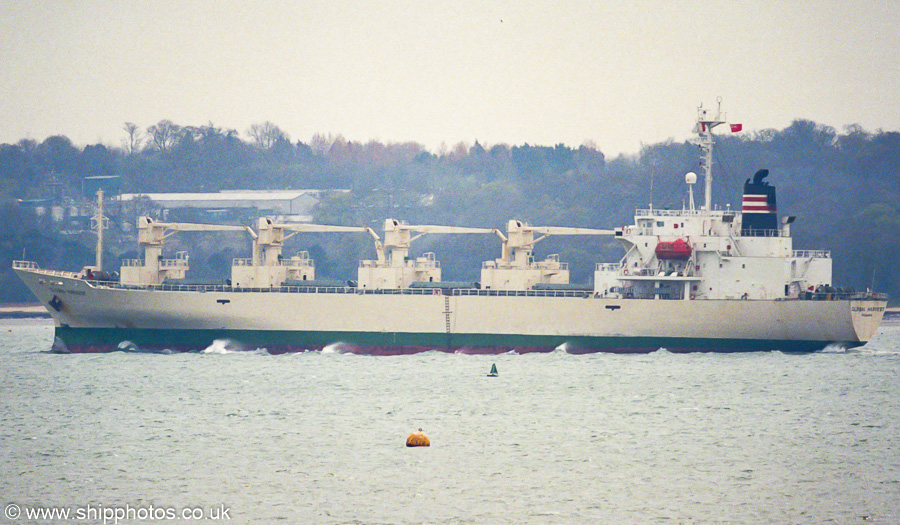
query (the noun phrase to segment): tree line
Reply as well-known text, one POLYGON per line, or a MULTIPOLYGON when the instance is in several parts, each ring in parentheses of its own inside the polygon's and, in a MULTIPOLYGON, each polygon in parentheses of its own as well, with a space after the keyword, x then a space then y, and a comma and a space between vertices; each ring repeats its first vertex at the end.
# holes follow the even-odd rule
MULTIPOLYGON (((0 301, 26 301, 29 296, 10 271, 10 263, 24 252, 44 264, 75 269, 91 263, 93 238, 59 232, 59 226, 16 202, 20 199, 54 199, 58 202, 83 202, 82 181, 86 176, 119 175, 123 192, 193 192, 235 189, 350 189, 327 198, 316 208, 316 223, 376 226, 389 216, 415 223, 500 227, 511 217, 542 225, 607 228, 629 224, 635 207, 681 208, 687 195, 684 173, 699 170, 697 145, 672 140, 643 147, 639 153, 607 158, 595 144, 549 146, 465 143, 430 151, 418 143, 351 142, 339 135, 315 135, 309 142, 295 141, 270 121, 254 125, 243 134, 214 125, 180 126, 166 119, 144 129, 125 122, 121 145, 77 145, 61 134, 38 142, 27 138, 0 148, 0 301)), ((840 130, 799 119, 785 128, 716 137, 714 202, 740 206, 743 181, 760 168, 770 169, 770 182, 777 186, 779 213, 798 216, 793 228, 796 249, 828 249, 833 251, 835 283, 863 289, 872 286, 900 298, 900 193, 900 133, 889 131, 870 132, 854 125, 840 130)), ((498 257, 497 239, 427 235, 413 246, 418 251, 434 251, 442 261, 445 278, 477 280, 480 262, 498 257)), ((366 238, 350 239, 318 235, 295 238, 315 255, 322 275, 353 278, 358 258, 372 258, 372 249, 366 238)), ((573 281, 589 281, 594 261, 616 261, 622 253, 614 241, 552 238, 538 244, 538 257, 557 252, 571 265, 573 281)), ((239 244, 203 243, 191 252, 198 273, 227 270, 230 256, 242 254, 239 244)), ((136 248, 132 233, 114 232, 124 243, 111 246, 110 260, 136 248)))

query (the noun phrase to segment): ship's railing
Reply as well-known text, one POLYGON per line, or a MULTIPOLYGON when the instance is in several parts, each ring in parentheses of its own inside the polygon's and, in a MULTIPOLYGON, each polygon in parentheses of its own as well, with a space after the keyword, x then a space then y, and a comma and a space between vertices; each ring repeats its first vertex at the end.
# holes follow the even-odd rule
POLYGON ((826 250, 792 250, 792 257, 799 258, 831 258, 831 252, 826 250))
POLYGON ((736 211, 732 210, 715 210, 711 211, 701 210, 677 210, 655 209, 638 209, 634 212, 636 217, 658 216, 677 217, 721 217, 725 215, 736 215, 736 211))
POLYGON ((34 270, 42 274, 70 278, 79 278, 80 274, 76 272, 61 271, 57 270, 41 269, 37 263, 33 261, 13 261, 13 269, 21 269, 34 270))
POLYGON ((662 291, 658 293, 648 292, 634 292, 622 294, 626 299, 641 299, 664 300, 668 301, 671 300, 683 300, 683 294, 676 292, 668 292, 662 291))
MULTIPOLYGON (((276 266, 295 267, 314 267, 314 260, 310 259, 295 259, 287 258, 287 259, 278 259, 276 266)), ((232 266, 253 266, 253 262, 251 258, 234 258, 232 262, 232 266)))
POLYGON ((354 287, 328 287, 294 286, 256 287, 235 287, 224 285, 189 285, 167 284, 144 285, 124 284, 113 281, 91 281, 90 286, 132 290, 187 292, 197 292, 201 293, 214 292, 259 293, 311 293, 334 294, 383 295, 441 295, 445 293, 458 296, 549 297, 590 297, 594 295, 594 291, 584 290, 501 290, 457 289, 447 290, 424 288, 370 289, 354 287))
POLYGON ((748 230, 735 231, 733 236, 740 237, 790 237, 789 230, 785 229, 750 229, 748 230))
MULTIPOLYGON (((399 267, 414 268, 440 268, 441 266, 440 261, 430 260, 418 261, 414 259, 403 260, 403 264, 399 267)), ((377 260, 360 260, 358 267, 363 268, 389 267, 391 266, 379 266, 377 260)))
POLYGON ((159 261, 159 265, 161 268, 180 267, 187 267, 189 262, 185 259, 174 258, 176 259, 162 259, 159 261))
POLYGON ((839 291, 831 292, 823 292, 801 292, 799 299, 804 300, 816 300, 820 301, 839 300, 888 300, 889 296, 885 293, 865 292, 843 292, 839 291))
POLYGON ((310 259, 302 259, 286 258, 278 261, 278 266, 295 267, 315 267, 314 260, 310 259))
MULTIPOLYGON (((174 259, 159 259, 159 268, 184 267, 188 267, 188 259, 176 258, 174 259)), ((145 261, 141 259, 121 259, 121 267, 141 267, 145 265, 145 261)))
POLYGON ((623 270, 627 269, 622 267, 620 263, 597 263, 595 267, 597 271, 617 272, 621 279, 627 279, 634 276, 643 277, 690 277, 698 275, 692 265, 686 265, 682 268, 646 268, 630 269, 627 274, 623 270))
POLYGON ((532 262, 523 267, 516 266, 508 268, 499 268, 496 261, 484 261, 482 264, 482 269, 521 270, 568 270, 568 263, 551 260, 547 261, 532 262))
POLYGON ((530 266, 537 269, 552 270, 559 270, 568 271, 568 262, 560 262, 557 260, 555 261, 541 261, 530 266))
MULTIPOLYGON (((310 293, 333 294, 382 295, 441 295, 445 293, 454 296, 542 297, 576 297, 583 298, 600 297, 593 290, 503 290, 481 289, 458 289, 446 290, 426 288, 372 289, 349 287, 278 286, 274 287, 234 287, 226 285, 183 285, 171 284, 143 285, 125 284, 115 281, 88 281, 89 286, 131 290, 189 292, 278 293, 310 293)), ((888 294, 869 292, 837 292, 833 293, 802 293, 799 300, 888 300, 888 294)), ((682 300, 683 296, 680 290, 666 289, 637 291, 632 287, 619 287, 613 289, 625 299, 641 299, 682 300)), ((45 273, 77 278, 79 274, 46 270, 39 270, 45 273)))
POLYGON ((629 269, 625 268, 620 274, 622 279, 626 280, 630 277, 653 277, 658 276, 663 277, 667 275, 667 272, 661 272, 660 270, 649 268, 637 268, 629 269))
POLYGON ((489 296, 512 297, 590 297, 594 295, 594 292, 589 290, 493 290, 471 289, 456 289, 452 291, 452 295, 461 296, 489 296))
POLYGON ((653 228, 647 227, 630 226, 626 226, 621 229, 625 235, 631 235, 646 236, 653 235, 653 228))

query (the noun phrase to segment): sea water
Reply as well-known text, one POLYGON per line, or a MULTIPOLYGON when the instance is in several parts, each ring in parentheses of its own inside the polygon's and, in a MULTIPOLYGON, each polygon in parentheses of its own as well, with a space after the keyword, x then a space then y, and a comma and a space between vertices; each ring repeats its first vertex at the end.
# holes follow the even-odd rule
POLYGON ((0 502, 6 523, 62 523, 66 521, 34 518, 34 508, 80 510, 88 523, 213 523, 900 523, 900 322, 887 320, 871 343, 855 350, 832 349, 803 356, 772 352, 729 354, 657 352, 645 355, 572 355, 564 353, 480 356, 428 352, 412 356, 376 357, 324 352, 269 356, 263 349, 237 352, 221 341, 204 353, 167 355, 118 352, 96 355, 49 354, 54 333, 46 322, 2 321, 0 325, 0 502), (431 440, 430 448, 405 448, 405 438, 420 427, 431 440), (186 519, 152 519, 147 508, 188 514, 186 519), (113 511, 144 509, 144 513, 113 520, 113 511), (486 377, 493 363, 500 376, 486 377))

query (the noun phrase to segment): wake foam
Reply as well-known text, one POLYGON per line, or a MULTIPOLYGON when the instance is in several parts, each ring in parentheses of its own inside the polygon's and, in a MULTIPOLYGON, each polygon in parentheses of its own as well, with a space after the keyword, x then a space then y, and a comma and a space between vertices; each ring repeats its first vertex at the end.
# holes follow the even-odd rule
POLYGON ((834 353, 841 354, 848 353, 848 349, 840 344, 829 344, 819 352, 824 353, 834 353))
POLYGON ((239 342, 228 339, 216 339, 205 349, 200 352, 204 354, 228 354, 247 351, 239 342))
POLYGON ((55 337, 51 348, 51 352, 54 353, 68 354, 71 353, 68 348, 64 341, 59 337, 55 337))
POLYGON ((157 349, 148 349, 139 347, 138 345, 128 340, 124 340, 119 342, 115 350, 113 351, 117 351, 129 353, 141 353, 154 354, 171 355, 179 353, 178 351, 167 348, 157 349))
POLYGON ((341 342, 338 342, 327 345, 321 349, 321 354, 343 354, 350 353, 350 347, 345 343, 341 342))
POLYGON ((128 340, 124 340, 118 343, 116 350, 118 351, 131 352, 139 352, 140 350, 136 344, 128 340))

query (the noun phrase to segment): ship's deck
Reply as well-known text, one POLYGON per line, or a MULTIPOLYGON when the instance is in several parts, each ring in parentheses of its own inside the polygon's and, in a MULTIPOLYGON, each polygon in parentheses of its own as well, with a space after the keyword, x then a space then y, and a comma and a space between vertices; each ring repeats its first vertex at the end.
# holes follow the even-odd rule
MULTIPOLYGON (((327 294, 388 295, 436 295, 469 296, 528 297, 602 298, 627 300, 636 299, 680 300, 684 297, 668 297, 658 294, 634 294, 624 298, 604 296, 591 290, 500 290, 469 288, 417 288, 373 289, 353 287, 284 286, 264 288, 233 287, 228 285, 180 284, 156 284, 144 285, 124 284, 117 281, 83 280, 91 288, 105 289, 205 293, 209 292, 232 293, 304 293, 327 294)), ((888 300, 888 294, 867 292, 834 292, 830 293, 804 293, 798 298, 783 298, 775 299, 780 301, 799 300, 888 300)), ((48 276, 82 280, 78 273, 39 269, 35 263, 26 264, 22 261, 15 261, 14 268, 48 276)))
MULTIPOLYGON (((385 295, 425 295, 529 297, 609 298, 590 290, 498 290, 467 288, 410 288, 388 289, 369 289, 354 287, 338 287, 286 286, 266 288, 250 288, 219 285, 177 285, 171 284, 149 285, 128 285, 110 281, 87 281, 88 285, 101 288, 154 291, 210 293, 211 292, 240 293, 307 293, 330 294, 385 295)), ((814 293, 798 298, 780 298, 775 300, 888 300, 887 294, 862 292, 852 293, 814 293)), ((641 299, 680 300, 683 298, 664 297, 664 294, 635 294, 630 297, 613 299, 641 299)))

